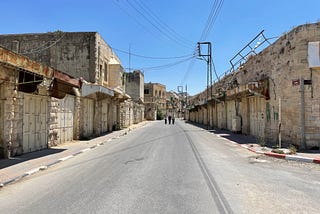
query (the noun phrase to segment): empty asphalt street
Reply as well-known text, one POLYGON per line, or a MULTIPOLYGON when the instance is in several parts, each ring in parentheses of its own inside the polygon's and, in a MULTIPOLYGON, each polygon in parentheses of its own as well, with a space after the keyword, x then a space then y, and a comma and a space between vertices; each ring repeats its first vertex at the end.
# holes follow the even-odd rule
POLYGON ((0 214, 66 213, 166 213, 277 213, 319 213, 320 207, 320 166, 314 164, 290 162, 253 153, 219 136, 181 120, 177 120, 174 125, 165 125, 163 121, 152 122, 121 137, 107 142, 96 148, 26 178, 20 181, 0 189, 0 214))

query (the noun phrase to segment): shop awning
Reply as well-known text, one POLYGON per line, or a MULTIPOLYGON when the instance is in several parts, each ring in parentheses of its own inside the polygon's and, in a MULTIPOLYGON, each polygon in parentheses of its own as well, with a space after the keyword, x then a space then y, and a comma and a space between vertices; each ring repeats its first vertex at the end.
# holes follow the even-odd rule
POLYGON ((53 78, 51 92, 51 96, 57 98, 61 99, 65 97, 66 95, 67 94, 76 95, 75 89, 73 88, 80 88, 81 86, 79 80, 75 79, 72 77, 66 74, 56 70, 54 70, 53 74, 53 78))
POLYGON ((115 97, 121 100, 131 99, 130 95, 127 94, 120 89, 118 88, 114 88, 113 90, 115 94, 115 97))
POLYGON ((9 66, 11 66, 18 69, 28 71, 47 78, 51 78, 51 77, 53 73, 53 69, 33 60, 30 59, 22 55, 13 52, 2 47, 0 47, 0 63, 9 66))
POLYGON ((97 93, 102 93, 113 97, 114 95, 114 91, 106 87, 100 85, 85 83, 82 84, 81 92, 82 96, 86 96, 97 93))

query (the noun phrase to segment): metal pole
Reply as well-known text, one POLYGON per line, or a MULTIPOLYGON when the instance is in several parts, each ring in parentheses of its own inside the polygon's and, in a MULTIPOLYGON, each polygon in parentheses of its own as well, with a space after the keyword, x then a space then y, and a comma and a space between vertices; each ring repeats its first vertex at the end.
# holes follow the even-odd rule
POLYGON ((209 103, 208 105, 209 97, 209 89, 210 91, 210 96, 212 100, 212 86, 211 88, 212 82, 212 53, 211 42, 198 42, 198 46, 199 56, 204 58, 203 59, 207 62, 207 79, 206 96, 207 114, 207 129, 209 129, 209 120, 210 122, 209 115, 209 103), (207 52, 206 54, 202 54, 201 51, 201 45, 207 45, 207 52), (210 86, 210 90, 209 88, 210 86))
POLYGON ((300 78, 300 86, 301 100, 300 109, 300 118, 301 136, 301 149, 306 149, 305 134, 305 107, 304 90, 304 78, 300 78))
POLYGON ((279 131, 278 129, 278 134, 279 136, 278 135, 279 139, 279 148, 281 148, 282 147, 281 142, 281 97, 279 97, 279 122, 278 127, 279 131))

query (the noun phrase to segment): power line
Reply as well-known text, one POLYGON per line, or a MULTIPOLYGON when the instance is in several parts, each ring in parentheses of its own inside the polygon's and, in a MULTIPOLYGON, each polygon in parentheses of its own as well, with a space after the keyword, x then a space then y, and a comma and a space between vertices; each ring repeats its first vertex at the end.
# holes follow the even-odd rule
POLYGON ((200 38, 200 41, 205 40, 212 29, 214 22, 215 22, 220 11, 224 2, 224 0, 215 0, 211 8, 211 10, 209 15, 207 21, 200 38))
POLYGON ((176 39, 179 41, 183 42, 185 44, 189 45, 193 44, 193 42, 185 38, 179 34, 167 24, 160 19, 144 2, 139 0, 140 1, 134 0, 138 5, 145 13, 149 14, 150 17, 157 23, 167 32, 171 35, 176 39))
MULTIPOLYGON (((124 9, 124 8, 119 5, 121 4, 115 3, 115 5, 127 15, 130 17, 139 25, 147 32, 155 38, 161 40, 163 40, 156 34, 155 34, 146 27, 135 17, 130 14, 132 13, 130 13, 124 9)), ((117 0, 116 2, 118 2, 117 0)))
POLYGON ((163 65, 156 66, 150 67, 138 68, 138 70, 159 70, 164 69, 175 66, 182 63, 186 62, 194 58, 196 56, 191 56, 193 57, 190 57, 186 59, 181 60, 174 62, 163 65))
POLYGON ((163 35, 167 38, 172 41, 176 44, 189 49, 191 47, 186 45, 182 43, 180 43, 182 42, 178 40, 173 37, 169 34, 165 32, 148 18, 149 17, 145 17, 147 16, 142 12, 134 5, 128 0, 127 0, 128 4, 138 13, 149 23, 155 28, 163 35))
POLYGON ((151 59, 160 60, 177 59, 181 58, 185 58, 190 57, 195 55, 193 54, 191 54, 179 56, 162 57, 148 56, 142 55, 130 52, 122 50, 112 47, 111 47, 113 50, 123 53, 134 56, 142 58, 151 59))
MULTIPOLYGON (((212 29, 214 23, 221 9, 224 2, 224 0, 215 0, 212 5, 211 10, 208 17, 207 21, 200 37, 199 41, 205 40, 212 29)), ((194 66, 195 62, 195 60, 192 60, 189 64, 188 68, 181 82, 182 85, 187 79, 189 74, 194 66)), ((217 76, 215 68, 214 67, 214 71, 216 75, 217 76)), ((194 50, 197 51, 197 49, 194 50)))

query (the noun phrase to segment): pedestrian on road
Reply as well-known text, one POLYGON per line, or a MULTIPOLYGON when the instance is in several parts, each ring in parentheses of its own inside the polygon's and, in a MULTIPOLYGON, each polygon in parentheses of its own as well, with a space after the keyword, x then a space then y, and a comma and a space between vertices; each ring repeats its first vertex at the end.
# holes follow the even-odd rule
POLYGON ((172 123, 174 126, 175 121, 175 117, 173 115, 172 119, 172 123))
POLYGON ((168 118, 166 114, 164 120, 165 120, 165 124, 167 124, 167 120, 168 118))
POLYGON ((171 121, 172 117, 170 115, 168 118, 169 124, 171 124, 171 121))

